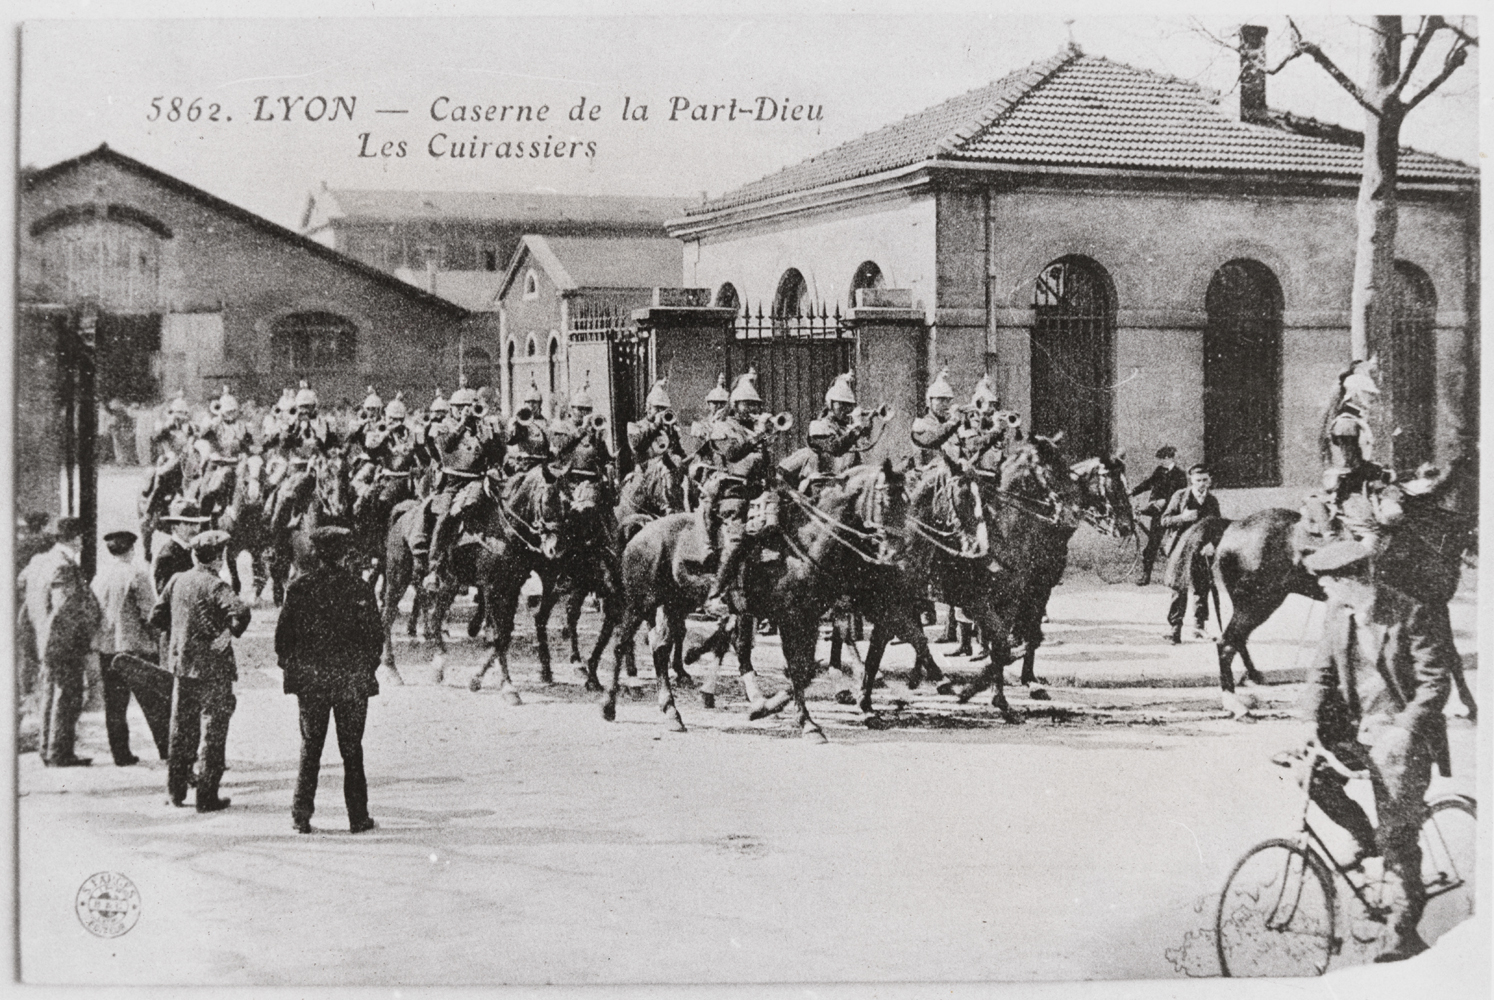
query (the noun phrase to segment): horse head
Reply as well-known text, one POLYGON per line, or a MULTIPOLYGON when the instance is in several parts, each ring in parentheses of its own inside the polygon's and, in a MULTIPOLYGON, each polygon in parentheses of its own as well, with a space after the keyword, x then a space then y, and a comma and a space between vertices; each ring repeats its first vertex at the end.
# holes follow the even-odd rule
POLYGON ((1130 537, 1135 531, 1134 512, 1130 503, 1129 490, 1125 478, 1125 465, 1122 454, 1085 459, 1070 466, 1070 471, 1079 487, 1081 508, 1087 519, 1099 530, 1123 538, 1130 537))
POLYGON ((351 500, 350 471, 346 458, 339 449, 332 449, 314 464, 315 496, 322 512, 331 520, 342 521, 349 517, 351 500))
POLYGON ((1077 527, 1082 506, 1082 490, 1061 451, 1062 431, 1050 437, 1033 433, 1022 444, 1014 446, 1001 468, 999 476, 1000 492, 1021 500, 1052 507, 1051 519, 1066 527, 1077 527))
POLYGON ((566 514, 567 469, 560 467, 553 468, 545 463, 540 463, 520 477, 513 479, 506 502, 509 516, 521 523, 514 530, 525 529, 535 537, 535 547, 545 559, 555 559, 561 552, 561 526, 566 514))
POLYGON ((249 454, 240 458, 237 469, 236 479, 235 498, 239 506, 260 504, 263 500, 263 477, 265 462, 262 455, 249 454))

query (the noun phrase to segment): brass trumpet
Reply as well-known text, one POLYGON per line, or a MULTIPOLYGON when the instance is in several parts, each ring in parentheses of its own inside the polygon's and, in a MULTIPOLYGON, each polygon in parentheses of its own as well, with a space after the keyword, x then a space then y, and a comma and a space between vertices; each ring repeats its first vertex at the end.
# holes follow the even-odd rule
POLYGON ((514 417, 515 423, 526 424, 532 423, 535 419, 535 415, 532 409, 526 406, 522 406, 516 410, 514 417))
POLYGON ((786 411, 775 414, 759 414, 757 433, 762 434, 771 433, 783 433, 789 431, 794 426, 794 418, 792 413, 786 411))
POLYGON ((470 405, 469 414, 480 420, 486 416, 488 412, 488 408, 486 404, 479 399, 470 405))
POLYGON ((609 421, 606 415, 598 413, 594 413, 587 420, 586 425, 589 429, 598 434, 602 434, 606 433, 609 425, 609 421))
POLYGON ((868 422, 872 417, 885 420, 894 412, 891 406, 885 403, 873 410, 866 410, 859 408, 852 411, 851 417, 854 422, 861 423, 868 422))
POLYGON ((664 409, 657 417, 658 422, 663 426, 670 427, 675 425, 677 421, 677 417, 675 413, 672 409, 664 409))

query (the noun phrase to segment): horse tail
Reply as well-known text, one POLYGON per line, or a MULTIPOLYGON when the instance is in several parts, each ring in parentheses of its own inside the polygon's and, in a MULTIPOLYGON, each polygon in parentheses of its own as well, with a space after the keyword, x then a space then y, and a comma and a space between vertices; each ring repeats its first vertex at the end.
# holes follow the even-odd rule
POLYGON ((1212 574, 1212 553, 1231 520, 1219 517, 1203 518, 1188 528, 1179 539, 1168 562, 1163 582, 1176 593, 1186 593, 1194 579, 1206 579, 1212 574))

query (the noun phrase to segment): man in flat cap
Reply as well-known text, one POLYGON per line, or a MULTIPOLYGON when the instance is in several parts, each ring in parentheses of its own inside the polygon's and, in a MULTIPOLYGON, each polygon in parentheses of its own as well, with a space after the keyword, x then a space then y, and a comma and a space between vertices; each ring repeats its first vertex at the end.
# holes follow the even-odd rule
POLYGON ((84 525, 77 517, 61 517, 54 522, 50 532, 56 541, 50 550, 32 559, 19 578, 25 594, 25 612, 35 644, 40 671, 39 677, 41 737, 40 752, 43 763, 53 767, 87 766, 92 760, 75 755, 76 724, 82 709, 86 663, 100 619, 99 608, 80 565, 84 525))
POLYGON ((275 634, 276 655, 284 674, 284 692, 298 697, 301 744, 299 771, 292 804, 293 829, 303 834, 313 832, 310 824, 318 782, 321 756, 331 718, 335 718, 339 751, 344 765, 344 797, 351 831, 358 834, 377 826, 368 813, 362 742, 369 698, 379 693, 375 673, 382 649, 383 629, 372 585, 341 564, 351 533, 343 527, 321 527, 311 534, 318 565, 288 585, 275 634))
POLYGON ((156 599, 148 573, 135 559, 137 535, 121 529, 104 535, 105 546, 111 558, 103 561, 91 585, 102 610, 102 622, 93 646, 100 657, 106 729, 115 765, 128 767, 139 761, 131 751, 127 711, 132 694, 145 717, 162 760, 168 759, 172 676, 159 666, 159 639, 148 621, 156 599))
POLYGON ((237 703, 232 688, 238 674, 231 639, 242 636, 250 621, 250 610, 221 578, 229 535, 213 529, 194 536, 191 542, 193 568, 170 578, 152 612, 151 625, 168 634, 167 665, 174 677, 169 746, 168 788, 173 806, 182 806, 201 740, 202 768, 197 780, 196 811, 213 812, 228 807, 230 801, 217 795, 222 776, 229 722, 237 703))

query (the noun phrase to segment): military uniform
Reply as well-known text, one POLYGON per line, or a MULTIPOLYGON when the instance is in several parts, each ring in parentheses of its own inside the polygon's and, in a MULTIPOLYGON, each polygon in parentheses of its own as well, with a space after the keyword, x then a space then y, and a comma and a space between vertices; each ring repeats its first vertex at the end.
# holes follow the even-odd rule
POLYGON ((405 422, 407 415, 402 401, 398 395, 389 405, 383 432, 377 429, 363 439, 365 461, 353 476, 352 484, 357 495, 354 505, 354 518, 360 518, 367 506, 378 496, 414 496, 416 485, 413 480, 420 468, 418 436, 405 422))
MULTIPOLYGON (((413 542, 412 551, 419 567, 425 566, 429 550, 430 573, 437 572, 449 547, 448 534, 462 511, 482 497, 483 478, 489 469, 502 467, 506 448, 505 437, 494 421, 469 414, 463 418, 454 417, 433 430, 434 451, 441 457, 440 482, 428 508, 426 520, 413 542), (429 535, 423 528, 434 520, 429 535)), ((472 390, 461 390, 451 398, 453 406, 470 405, 470 401, 459 403, 460 393, 472 390)))
POLYGON ((197 454, 194 447, 198 432, 191 423, 185 401, 179 395, 169 408, 167 421, 157 428, 151 439, 151 447, 157 458, 143 492, 141 536, 149 542, 161 513, 165 512, 173 498, 182 494, 187 483, 196 477, 197 469, 197 454))
POLYGON ((250 622, 250 611, 210 566, 199 563, 208 547, 226 545, 227 537, 223 532, 206 532, 193 539, 198 565, 171 578, 152 611, 151 625, 168 636, 166 665, 175 677, 169 745, 168 789, 173 804, 182 806, 201 740, 202 770, 197 782, 196 805, 199 811, 215 811, 228 803, 217 795, 224 768, 228 725, 237 703, 232 688, 238 674, 231 639, 241 637, 250 622))
POLYGON ((266 442, 266 447, 275 449, 288 460, 289 469, 284 480, 274 494, 269 520, 272 532, 277 533, 286 528, 295 510, 309 500, 315 487, 315 479, 309 469, 312 460, 338 446, 340 441, 327 418, 315 412, 316 397, 304 385, 296 400, 298 408, 309 404, 313 411, 309 414, 298 413, 272 440, 266 442))
MULTIPOLYGON (((720 562, 711 597, 722 595, 732 586, 745 550, 747 505, 762 494, 772 469, 766 447, 765 418, 759 417, 750 425, 742 415, 733 414, 711 423, 710 438, 715 471, 702 490, 701 517, 711 548, 720 552, 720 562)), ((761 403, 755 385, 755 371, 740 377, 733 393, 733 403, 740 399, 761 403)))

